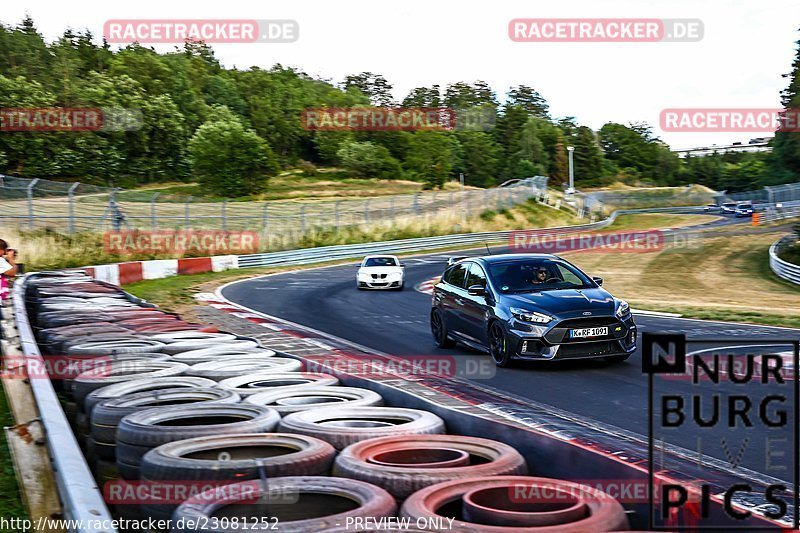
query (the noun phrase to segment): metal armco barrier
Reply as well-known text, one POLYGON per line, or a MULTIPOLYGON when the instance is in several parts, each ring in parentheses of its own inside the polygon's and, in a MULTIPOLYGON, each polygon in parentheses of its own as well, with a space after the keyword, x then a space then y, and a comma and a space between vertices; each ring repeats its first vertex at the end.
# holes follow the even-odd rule
POLYGON ((784 237, 772 244, 769 250, 769 260, 771 270, 779 277, 792 283, 800 285, 800 266, 781 259, 778 255, 781 247, 786 245, 795 238, 791 235, 784 237))
MULTIPOLYGON (((49 379, 30 379, 30 386, 34 395, 46 436, 46 442, 51 459, 65 518, 70 526, 69 533, 116 533, 116 529, 104 528, 96 528, 98 524, 111 524, 112 518, 93 477, 49 379)), ((25 285, 29 274, 14 283, 13 294, 14 313, 23 353, 29 362, 39 369, 44 368, 44 363, 28 319, 25 298, 25 285)))
MULTIPOLYGON (((238 256, 238 268, 283 265, 298 265, 358 257, 371 254, 413 252, 445 247, 475 244, 480 245, 487 242, 507 241, 514 230, 505 231, 459 234, 388 241, 360 244, 329 246, 278 252, 242 255, 238 256)), ((702 212, 702 207, 669 207, 662 208, 619 210, 614 212, 606 219, 592 223, 541 229, 552 230, 591 230, 604 228, 613 223, 618 216, 625 214, 656 212, 702 212)))

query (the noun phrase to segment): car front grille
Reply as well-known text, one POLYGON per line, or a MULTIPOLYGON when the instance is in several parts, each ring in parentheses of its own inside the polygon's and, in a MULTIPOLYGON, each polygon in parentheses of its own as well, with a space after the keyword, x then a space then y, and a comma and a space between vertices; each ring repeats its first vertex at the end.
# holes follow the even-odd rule
POLYGON ((373 274, 371 275, 373 279, 385 279, 387 275, 388 274, 373 274))
POLYGON ((593 357, 607 355, 621 352, 619 345, 616 341, 602 341, 600 342, 594 342, 575 344, 565 344, 560 346, 557 353, 557 359, 567 358, 593 357))

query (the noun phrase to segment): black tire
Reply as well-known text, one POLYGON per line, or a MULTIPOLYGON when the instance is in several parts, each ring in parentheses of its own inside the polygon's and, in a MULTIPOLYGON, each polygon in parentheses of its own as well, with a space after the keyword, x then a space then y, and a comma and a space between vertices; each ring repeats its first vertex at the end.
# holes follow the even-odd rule
POLYGON ((430 323, 431 327, 431 331, 434 338, 435 345, 439 348, 451 348, 455 345, 455 341, 450 338, 441 311, 437 309, 433 309, 431 313, 430 323))
POLYGON ((290 414, 283 418, 279 425, 279 431, 303 434, 325 440, 340 450, 353 443, 376 437, 401 435, 436 434, 445 433, 444 421, 437 415, 423 410, 387 407, 359 407, 345 408, 331 407, 298 412, 290 414))
POLYGON ((146 378, 112 384, 96 390, 87 395, 82 405, 83 411, 90 415, 94 406, 100 402, 142 392, 179 388, 200 388, 215 387, 217 382, 204 378, 185 376, 176 376, 174 377, 146 378))
POLYGON ((116 438, 118 461, 138 468, 145 452, 160 445, 184 439, 214 435, 269 432, 273 431, 281 417, 274 409, 253 405, 238 404, 226 405, 218 404, 208 405, 199 404, 187 406, 176 406, 143 410, 126 416, 118 424, 116 438))
MULTIPOLYGON (((265 531, 273 529, 286 533, 322 532, 343 524, 351 517, 368 517, 374 520, 395 515, 397 508, 394 498, 386 491, 369 483, 343 478, 315 476, 269 478, 266 490, 259 494, 259 500, 264 499, 268 506, 278 510, 273 516, 278 522, 263 520, 273 517, 259 512, 259 508, 249 505, 236 505, 245 497, 250 502, 254 496, 248 489, 230 485, 223 498, 210 493, 204 493, 178 507, 173 515, 174 533, 202 532, 207 533, 226 533, 241 532, 241 525, 245 516, 251 524, 254 517, 259 520, 258 525, 249 531, 265 531), (223 506, 240 510, 240 520, 231 520, 229 528, 211 527, 213 521, 208 518, 223 506), (284 494, 296 496, 296 503, 280 504, 284 494), (204 523, 209 529, 200 529, 204 523)), ((226 525, 222 520, 216 526, 226 525)))
POLYGON ((142 410, 179 404, 232 403, 238 403, 240 399, 239 395, 232 391, 216 388, 199 388, 193 389, 178 388, 172 389, 148 391, 127 395, 120 398, 102 401, 94 407, 91 417, 91 438, 98 443, 115 444, 116 430, 120 420, 129 414, 142 410))
POLYGON ((489 353, 497 367, 507 367, 511 364, 512 360, 509 343, 505 330, 500 322, 495 321, 490 324, 488 332, 489 346, 489 353))
MULTIPOLYGON (((197 482, 207 483, 244 481, 265 478, 270 479, 289 475, 318 476, 329 475, 336 452, 331 445, 318 439, 302 435, 268 433, 202 437, 178 441, 162 445, 147 452, 143 457, 140 472, 141 481, 169 491, 171 483, 177 482, 181 484, 197 482)), ((151 503, 142 505, 143 515, 157 520, 169 518, 177 506, 167 501, 165 504, 151 503)))
POLYGON ((185 373, 187 375, 207 378, 219 381, 229 378, 255 373, 284 372, 294 372, 302 370, 303 364, 301 360, 284 357, 269 357, 237 360, 236 358, 200 363, 191 366, 185 373))
POLYGON ((330 407, 383 406, 383 399, 379 394, 371 390, 353 387, 329 386, 311 386, 262 392, 247 397, 243 402, 266 406, 275 409, 283 416, 295 412, 330 407))
POLYGON ((143 378, 169 377, 184 374, 190 367, 184 364, 170 361, 159 362, 139 361, 125 361, 118 363, 111 363, 80 374, 73 382, 72 394, 75 400, 79 405, 93 391, 114 383, 137 380, 143 378))
POLYGON ((174 361, 181 362, 190 365, 206 362, 210 362, 233 358, 238 360, 258 358, 271 357, 277 355, 275 351, 263 348, 242 349, 232 348, 227 348, 223 347, 214 347, 188 351, 175 354, 170 358, 174 361))
POLYGON ((608 363, 613 364, 621 363, 627 360, 633 354, 621 354, 617 355, 605 357, 604 356, 603 360, 608 363))
POLYGON ((339 384, 339 379, 329 374, 305 372, 270 372, 264 373, 249 374, 225 379, 219 382, 218 387, 222 389, 230 390, 244 397, 263 392, 269 391, 284 390, 290 388, 303 387, 334 386, 339 384))

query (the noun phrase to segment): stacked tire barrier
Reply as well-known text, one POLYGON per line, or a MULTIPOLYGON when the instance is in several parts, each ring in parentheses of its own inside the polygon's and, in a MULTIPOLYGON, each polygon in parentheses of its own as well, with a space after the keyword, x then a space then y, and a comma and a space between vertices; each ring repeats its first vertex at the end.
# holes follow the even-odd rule
POLYGON ((159 521, 174 532, 228 532, 245 530, 312 531, 375 531, 381 518, 407 525, 393 531, 546 532, 620 531, 628 528, 622 505, 601 491, 566 481, 528 476, 537 472, 512 446, 490 439, 448 434, 445 420, 428 411, 390 406, 376 391, 342 386, 332 374, 304 372, 303 361, 261 347, 257 340, 221 332, 207 325, 189 323, 80 272, 39 274, 26 277, 26 305, 34 333, 49 369, 64 361, 69 373, 50 372, 77 438, 112 511, 121 518, 159 521), (531 497, 531 489, 550 487, 558 500, 531 497))

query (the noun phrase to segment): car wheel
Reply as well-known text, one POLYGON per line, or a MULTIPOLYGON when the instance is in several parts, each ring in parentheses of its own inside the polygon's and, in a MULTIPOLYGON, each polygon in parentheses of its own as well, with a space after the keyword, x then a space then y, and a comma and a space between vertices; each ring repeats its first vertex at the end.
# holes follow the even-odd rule
POLYGON ((445 325, 442 314, 439 310, 434 309, 431 314, 431 331, 438 348, 452 348, 456 343, 449 337, 446 325, 445 325))
POLYGON ((619 355, 616 355, 603 358, 606 362, 611 363, 620 363, 625 361, 629 358, 631 354, 623 354, 619 355))
POLYGON ((497 367, 507 367, 511 362, 511 357, 509 349, 508 342, 505 332, 502 326, 499 322, 493 322, 489 329, 489 342, 490 354, 497 367))

